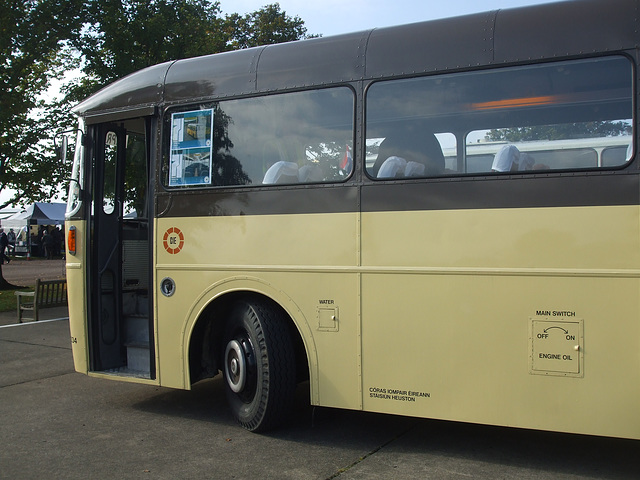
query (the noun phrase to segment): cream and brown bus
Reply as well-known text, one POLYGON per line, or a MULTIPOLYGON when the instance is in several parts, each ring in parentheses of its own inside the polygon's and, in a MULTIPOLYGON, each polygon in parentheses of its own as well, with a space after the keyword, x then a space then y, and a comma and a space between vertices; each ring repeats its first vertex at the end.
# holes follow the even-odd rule
POLYGON ((312 405, 486 424, 640 439, 640 165, 637 157, 639 2, 630 0, 582 0, 484 13, 180 60, 147 68, 111 84, 75 107, 80 124, 67 213, 70 323, 75 369, 90 376, 184 389, 201 380, 221 375, 231 410, 243 428, 260 432, 286 421, 297 385, 308 388, 312 405))

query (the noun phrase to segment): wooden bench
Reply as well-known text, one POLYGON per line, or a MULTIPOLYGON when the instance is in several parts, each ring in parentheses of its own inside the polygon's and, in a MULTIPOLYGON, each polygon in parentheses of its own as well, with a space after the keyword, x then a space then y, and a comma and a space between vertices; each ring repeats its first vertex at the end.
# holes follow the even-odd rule
POLYGON ((67 306, 67 284, 65 279, 57 280, 43 280, 37 279, 34 292, 15 292, 17 299, 17 313, 19 323, 22 323, 23 318, 28 320, 39 321, 39 309, 48 307, 67 306), (24 317, 23 311, 33 311, 33 317, 24 317))

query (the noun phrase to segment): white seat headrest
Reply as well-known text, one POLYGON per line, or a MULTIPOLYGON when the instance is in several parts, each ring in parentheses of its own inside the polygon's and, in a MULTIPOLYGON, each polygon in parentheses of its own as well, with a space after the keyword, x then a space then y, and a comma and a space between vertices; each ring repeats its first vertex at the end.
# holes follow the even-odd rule
POLYGON ((395 178, 398 174, 400 172, 404 173, 407 163, 405 159, 400 157, 392 156, 387 158, 381 166, 377 174, 377 178, 395 178))
POLYGON ((271 166, 266 172, 262 183, 265 184, 290 183, 298 183, 298 166, 295 162, 278 161, 271 166))
POLYGON ((520 154, 518 148, 513 145, 504 145, 496 154, 491 168, 493 171, 502 172, 506 172, 511 171, 513 163, 519 164, 520 154))

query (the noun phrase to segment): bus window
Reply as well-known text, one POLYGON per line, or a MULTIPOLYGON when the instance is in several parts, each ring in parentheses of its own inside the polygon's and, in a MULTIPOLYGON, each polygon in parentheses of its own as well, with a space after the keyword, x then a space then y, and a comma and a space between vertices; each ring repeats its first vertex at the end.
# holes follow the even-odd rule
MULTIPOLYGON (((422 141, 433 132, 470 132, 464 158, 457 152, 457 162, 448 156, 446 169, 427 169, 424 176, 472 173, 499 171, 491 167, 499 148, 508 143, 527 150, 523 164, 551 170, 586 169, 623 165, 628 159, 626 155, 599 157, 604 146, 630 142, 633 106, 631 64, 622 56, 586 60, 561 62, 445 75, 377 82, 370 87, 367 96, 367 130, 377 133, 386 130, 401 132, 403 144, 410 145, 422 141)), ((379 162, 367 167, 367 172, 371 178, 378 178, 379 162)), ((423 144, 420 149, 429 148, 423 144)))
POLYGON ((116 186, 117 144, 117 137, 115 133, 110 131, 105 134, 105 164, 103 180, 103 192, 102 207, 105 214, 113 214, 115 207, 116 186))
POLYGON ((350 88, 335 88, 225 101, 173 111, 165 119, 171 142, 168 165, 165 176, 165 185, 169 187, 196 186, 236 186, 336 182, 344 181, 351 173, 353 166, 354 98, 350 88))
POLYGON ((602 166, 615 166, 623 164, 631 158, 631 152, 632 154, 631 145, 631 139, 629 136, 627 145, 609 146, 603 149, 601 155, 602 166))
MULTIPOLYGON (((619 134, 615 136, 589 137, 569 139, 558 139, 548 140, 536 139, 528 141, 515 141, 511 143, 504 141, 491 141, 490 134, 500 138, 509 137, 509 129, 495 129, 490 131, 474 131, 469 134, 469 138, 483 137, 483 139, 466 145, 466 159, 467 173, 477 173, 495 171, 507 171, 496 167, 496 161, 500 151, 508 147, 519 157, 516 164, 510 171, 526 171, 579 169, 621 166, 630 159, 629 147, 631 143, 630 135, 619 134)), ((545 127, 549 129, 564 129, 563 125, 545 127)), ((582 126, 574 124, 568 127, 577 130, 582 126)), ((621 129, 621 133, 626 132, 626 126, 621 129)))

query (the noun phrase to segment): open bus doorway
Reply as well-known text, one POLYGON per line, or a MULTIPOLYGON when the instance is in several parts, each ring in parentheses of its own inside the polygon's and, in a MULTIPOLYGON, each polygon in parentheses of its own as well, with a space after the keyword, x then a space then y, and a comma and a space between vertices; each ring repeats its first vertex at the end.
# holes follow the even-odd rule
POLYGON ((151 121, 140 118, 117 124, 101 124, 90 127, 88 132, 94 159, 91 174, 91 222, 87 243, 90 247, 89 260, 88 290, 92 298, 89 325, 91 370, 129 376, 155 377, 155 358, 153 346, 153 327, 150 270, 151 257, 149 213, 150 207, 149 196, 150 162, 148 143, 151 121))

